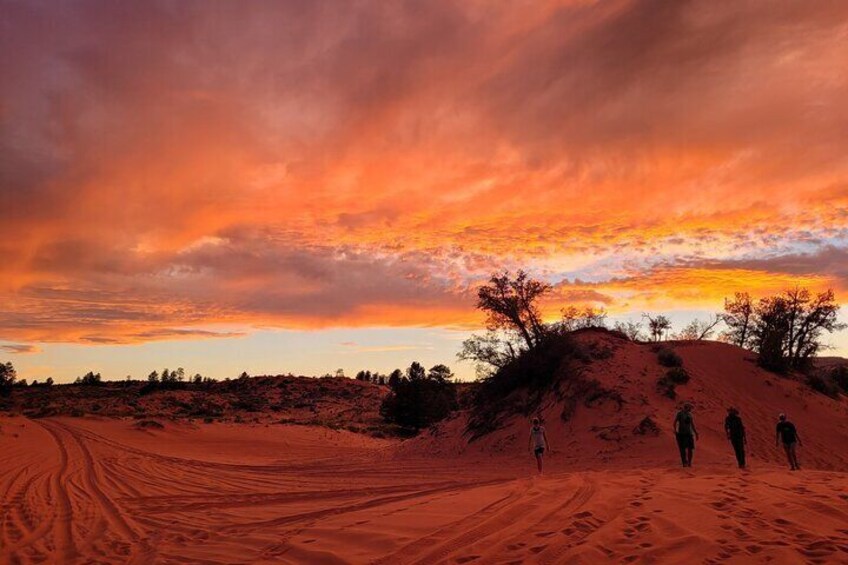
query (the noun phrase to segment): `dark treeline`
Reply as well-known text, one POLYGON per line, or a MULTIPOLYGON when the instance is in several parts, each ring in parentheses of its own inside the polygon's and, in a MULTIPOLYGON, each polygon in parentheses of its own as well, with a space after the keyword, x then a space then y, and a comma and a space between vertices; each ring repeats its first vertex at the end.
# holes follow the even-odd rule
POLYGON ((802 288, 795 288, 776 295, 753 300, 748 293, 736 293, 734 298, 726 300, 723 320, 729 327, 722 337, 734 344, 757 352, 761 366, 773 371, 784 372, 791 369, 805 370, 810 368, 810 362, 823 347, 823 334, 845 329, 845 325, 838 322, 839 307, 832 290, 816 294, 802 288))
POLYGON ((427 371, 419 362, 413 362, 405 372, 398 370, 393 371, 386 381, 392 390, 384 400, 381 407, 381 414, 385 420, 411 430, 416 431, 442 420, 457 408, 457 386, 453 381, 454 375, 449 367, 441 364, 433 366, 427 371))

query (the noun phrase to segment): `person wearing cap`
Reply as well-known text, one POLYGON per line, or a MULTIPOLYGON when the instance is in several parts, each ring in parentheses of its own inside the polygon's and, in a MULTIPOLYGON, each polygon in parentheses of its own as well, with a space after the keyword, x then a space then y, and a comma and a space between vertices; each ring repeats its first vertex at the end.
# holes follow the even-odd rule
POLYGON ((745 428, 737 408, 733 407, 727 409, 728 414, 725 420, 725 429, 727 437, 733 447, 739 468, 743 470, 746 466, 746 456, 745 449, 747 445, 747 438, 745 428))
POLYGON ((692 412, 693 407, 690 403, 686 403, 681 410, 677 412, 673 425, 683 467, 691 467, 692 463, 695 446, 695 442, 699 437, 695 424, 692 412))
POLYGON ((799 470, 800 466, 798 462, 796 451, 796 445, 803 445, 800 437, 794 424, 789 421, 784 413, 781 413, 776 428, 776 448, 778 443, 782 442, 788 460, 792 471, 799 470))

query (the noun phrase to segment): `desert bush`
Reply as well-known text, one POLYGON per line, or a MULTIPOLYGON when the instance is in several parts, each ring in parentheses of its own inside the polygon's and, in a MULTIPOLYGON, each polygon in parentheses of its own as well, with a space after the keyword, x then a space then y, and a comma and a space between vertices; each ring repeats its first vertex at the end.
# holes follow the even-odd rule
POLYGON ((580 343, 569 333, 547 335, 533 350, 522 350, 517 356, 491 375, 481 380, 473 392, 472 407, 467 430, 474 439, 499 428, 507 417, 517 413, 528 415, 536 410, 546 394, 553 391, 558 391, 569 382, 577 379, 581 373, 580 362, 591 362, 591 357, 580 343))
POLYGON ((835 368, 831 371, 831 378, 836 385, 843 393, 848 394, 848 366, 843 365, 835 368))
POLYGON ((676 398, 676 386, 688 383, 690 379, 690 377, 687 371, 681 367, 672 367, 663 376, 658 379, 656 388, 659 393, 667 397, 672 399, 676 398))
POLYGON ((688 372, 682 367, 673 367, 666 372, 666 376, 673 384, 680 385, 688 383, 690 379, 688 372))
POLYGON ((192 404, 189 412, 190 416, 204 418, 204 422, 206 418, 219 418, 223 416, 224 410, 222 406, 210 399, 202 396, 195 396, 192 400, 192 404))
POLYGON ((671 399, 675 399, 677 395, 676 392, 676 384, 667 377, 668 376, 663 376, 658 379, 656 386, 657 392, 666 397, 671 399))
POLYGON ((624 322, 619 321, 614 324, 613 330, 631 341, 641 341, 645 338, 642 332, 642 324, 639 322, 628 321, 624 322))
POLYGON ((650 416, 646 416, 635 427, 633 431, 634 435, 653 436, 657 436, 661 433, 659 427, 656 423, 650 416))
POLYGON ((806 384, 812 389, 817 392, 833 398, 838 398, 840 390, 840 387, 831 379, 829 375, 825 376, 818 374, 811 374, 806 377, 806 384))
POLYGON ((259 395, 245 394, 241 394, 234 400, 231 403, 232 408, 236 410, 250 412, 257 412, 262 410, 267 404, 267 400, 259 395))
POLYGON ((619 392, 605 387, 598 381, 594 379, 587 379, 577 376, 563 383, 559 383, 556 392, 557 396, 562 403, 563 407, 560 417, 562 421, 570 421, 580 404, 588 408, 598 407, 607 403, 611 403, 615 405, 616 410, 620 410, 625 401, 619 392))
POLYGON ((657 353, 657 357, 660 364, 665 367, 681 367, 683 363, 682 359, 673 349, 666 347, 661 347, 657 353))

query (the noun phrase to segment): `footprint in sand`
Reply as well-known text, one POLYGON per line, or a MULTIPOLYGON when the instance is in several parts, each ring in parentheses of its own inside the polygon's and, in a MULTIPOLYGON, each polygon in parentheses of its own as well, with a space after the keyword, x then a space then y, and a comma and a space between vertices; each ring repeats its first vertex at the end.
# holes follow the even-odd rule
POLYGON ((541 532, 534 534, 538 537, 546 538, 552 535, 556 532, 552 532, 548 531, 550 532, 541 532))
POLYGON ((777 524, 786 526, 791 525, 794 523, 790 521, 782 518, 778 518, 773 521, 777 524))
POLYGON ((782 540, 771 540, 769 541, 765 541, 761 542, 761 545, 778 546, 785 547, 791 545, 787 542, 782 540))
POLYGON ((456 560, 458 564, 467 563, 478 559, 482 556, 478 555, 469 555, 471 556, 467 556, 459 557, 456 560))

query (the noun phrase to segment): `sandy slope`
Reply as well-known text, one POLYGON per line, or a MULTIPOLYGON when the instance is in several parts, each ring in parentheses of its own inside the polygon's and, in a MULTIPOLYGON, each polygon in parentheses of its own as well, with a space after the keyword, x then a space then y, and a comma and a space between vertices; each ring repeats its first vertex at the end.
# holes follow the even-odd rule
MULTIPOLYGON (((696 451, 696 464, 733 465, 734 458, 724 434, 723 425, 728 405, 739 408, 749 433, 750 455, 754 465, 783 465, 783 451, 774 448, 775 426, 779 412, 785 412, 797 426, 805 445, 801 455, 802 465, 822 470, 848 471, 848 400, 835 400, 815 392, 796 380, 777 376, 758 368, 750 352, 730 345, 713 342, 683 342, 666 344, 679 354, 691 378, 689 383, 677 387, 678 399, 668 399, 656 391, 656 382, 668 369, 659 364, 653 346, 617 339, 611 333, 583 333, 582 341, 610 350, 608 355, 582 368, 586 378, 595 380, 621 398, 622 403, 600 398, 586 406, 580 403, 566 421, 561 417, 566 403, 551 395, 539 410, 556 453, 553 458, 572 467, 600 469, 613 465, 636 467, 673 466, 679 461, 674 445, 672 424, 676 411, 684 401, 692 403, 701 438, 696 451), (659 427, 657 435, 641 435, 633 431, 646 416, 659 427)), ((518 416, 507 421, 503 428, 469 444, 464 434, 465 420, 461 415, 428 434, 424 434, 403 446, 402 451, 419 455, 438 454, 442 456, 507 454, 526 450, 528 419, 518 416)))
POLYGON ((166 424, 165 430, 138 430, 130 420, 0 418, 0 491, 3 495, 0 511, 0 562, 207 563, 460 563, 737 562, 829 563, 848 562, 848 475, 843 471, 804 471, 793 475, 777 467, 758 465, 752 473, 739 473, 725 465, 709 464, 687 472, 669 466, 628 470, 625 462, 600 470, 573 470, 566 459, 554 457, 549 474, 535 478, 524 452, 510 457, 472 455, 427 459, 396 455, 394 442, 306 426, 188 425, 166 424))

